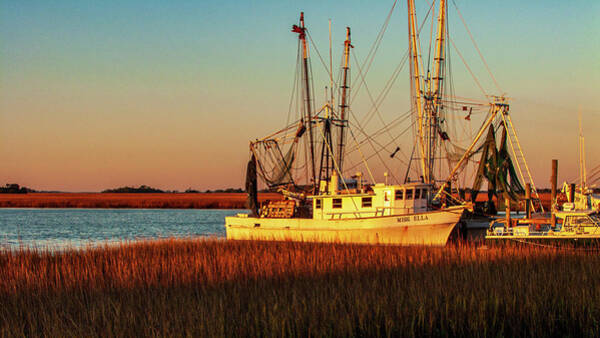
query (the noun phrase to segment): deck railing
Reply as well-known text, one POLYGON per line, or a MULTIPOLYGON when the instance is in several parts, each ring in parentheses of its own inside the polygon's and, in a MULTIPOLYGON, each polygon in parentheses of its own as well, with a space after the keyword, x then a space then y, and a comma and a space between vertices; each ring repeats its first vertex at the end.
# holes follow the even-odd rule
POLYGON ((345 211, 341 212, 325 213, 331 219, 336 219, 351 218, 342 216, 349 215, 354 215, 354 218, 379 217, 377 216, 398 216, 408 214, 413 212, 415 208, 410 208, 402 207, 404 208, 392 207, 376 207, 375 210, 355 211, 345 211), (389 210, 388 214, 385 212, 389 210))

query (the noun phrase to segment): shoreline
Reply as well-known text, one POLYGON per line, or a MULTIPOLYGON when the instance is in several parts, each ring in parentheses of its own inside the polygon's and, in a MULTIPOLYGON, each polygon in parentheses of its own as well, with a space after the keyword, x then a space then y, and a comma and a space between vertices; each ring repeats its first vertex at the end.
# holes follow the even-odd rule
MULTIPOLYGON (((26 194, 0 194, 0 208, 68 208, 91 209, 245 209, 246 193, 28 193, 26 194)), ((281 199, 281 195, 276 193, 258 193, 259 202, 281 199)))
MULTIPOLYGON (((90 209, 246 209, 246 193, 28 193, 26 194, 0 194, 0 208, 67 208, 90 209)), ((281 200, 283 195, 276 193, 259 193, 258 198, 260 203, 270 200, 281 200)), ((549 209, 550 199, 550 194, 543 192, 540 196, 545 209, 549 209)), ((486 201, 487 193, 480 193, 476 201, 486 201)))

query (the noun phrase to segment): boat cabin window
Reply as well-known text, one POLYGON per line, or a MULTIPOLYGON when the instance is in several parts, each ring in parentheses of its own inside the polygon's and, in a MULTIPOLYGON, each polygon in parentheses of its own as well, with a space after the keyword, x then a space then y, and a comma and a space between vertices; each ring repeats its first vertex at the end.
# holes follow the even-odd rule
POLYGON ((415 189, 415 197, 413 198, 418 199, 420 199, 421 198, 420 193, 421 193, 421 189, 415 189))
POLYGON ((395 199, 398 200, 403 200, 404 198, 404 191, 402 190, 396 190, 395 193, 395 199))
POLYGON ((413 198, 413 189, 408 189, 407 188, 406 193, 405 199, 408 200, 412 200, 413 198))
POLYGON ((372 197, 363 197, 362 200, 362 208, 367 208, 372 207, 372 197))
POLYGON ((565 225, 582 226, 599 226, 594 222, 593 218, 591 218, 587 216, 567 216, 566 219, 565 225))
POLYGON ((336 209, 338 208, 342 208, 342 199, 340 198, 336 198, 332 199, 332 208, 336 209))
POLYGON ((317 209, 321 209, 322 207, 322 200, 320 199, 316 199, 315 202, 315 208, 317 209))

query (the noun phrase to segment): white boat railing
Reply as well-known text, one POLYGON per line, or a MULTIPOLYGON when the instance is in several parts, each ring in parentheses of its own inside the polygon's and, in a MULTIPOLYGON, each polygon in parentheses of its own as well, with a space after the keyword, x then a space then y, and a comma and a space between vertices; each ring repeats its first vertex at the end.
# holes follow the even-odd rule
POLYGON ((510 238, 511 237, 537 237, 584 236, 596 236, 600 235, 600 220, 595 217, 591 217, 588 215, 571 215, 564 217, 563 221, 553 228, 548 224, 543 225, 531 223, 531 224, 515 222, 515 226, 506 227, 506 221, 502 219, 495 220, 491 222, 487 232, 487 237, 497 238, 502 237, 510 238))
POLYGON ((414 208, 410 208, 386 207, 376 207, 375 210, 356 211, 334 212, 325 214, 331 219, 339 219, 348 218, 342 216, 349 215, 354 215, 354 218, 379 217, 377 216, 400 216, 414 213, 414 208), (389 212, 385 212, 389 210, 389 212))

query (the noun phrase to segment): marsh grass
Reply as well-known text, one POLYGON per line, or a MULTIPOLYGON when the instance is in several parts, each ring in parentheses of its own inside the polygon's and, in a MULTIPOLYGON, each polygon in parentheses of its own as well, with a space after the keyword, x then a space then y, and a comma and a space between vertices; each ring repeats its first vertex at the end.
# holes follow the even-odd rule
MULTIPOLYGON (((176 209, 241 209, 246 207, 246 193, 29 193, 27 194, 0 194, 0 208, 148 208, 159 209, 163 208, 176 209)), ((281 199, 281 195, 274 193, 259 193, 259 201, 281 199)))
MULTIPOLYGON (((0 194, 0 208, 169 208, 184 209, 188 208, 201 209, 245 209, 247 195, 243 193, 29 193, 27 194, 0 194)), ((258 193, 259 202, 282 199, 282 195, 277 193, 258 193)), ((545 208, 549 210, 550 198, 550 193, 539 193, 545 208)), ((487 193, 480 193, 477 198, 478 202, 487 200, 487 193)))
POLYGON ((502 246, 486 247, 459 244, 443 248, 376 246, 275 242, 271 243, 215 240, 173 240, 132 243, 94 249, 53 252, 20 250, 0 252, 0 335, 88 336, 137 335, 248 336, 464 336, 532 336, 543 335, 598 336, 600 332, 600 258, 596 252, 525 246, 502 246))

